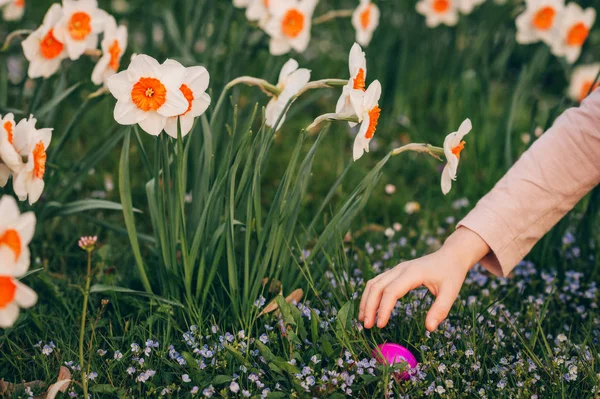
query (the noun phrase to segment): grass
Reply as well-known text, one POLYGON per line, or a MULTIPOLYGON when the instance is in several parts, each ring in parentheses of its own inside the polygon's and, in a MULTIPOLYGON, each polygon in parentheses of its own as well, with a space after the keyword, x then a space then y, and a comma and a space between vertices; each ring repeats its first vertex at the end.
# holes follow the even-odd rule
MULTIPOLYGON (((334 110, 338 90, 320 90, 303 96, 290 109, 283 129, 275 134, 262 125, 261 110, 268 97, 253 88, 235 87, 226 98, 220 115, 212 107, 187 140, 156 140, 136 130, 117 126, 111 116, 115 101, 108 95, 88 100, 95 87, 88 81, 93 63, 87 59, 66 63, 58 75, 48 80, 29 81, 21 75, 9 81, 9 66, 23 58, 18 44, 0 54, 0 113, 35 114, 41 125, 54 127, 44 198, 34 207, 39 225, 32 247, 32 275, 24 280, 39 293, 40 303, 23 314, 14 328, 0 331, 0 377, 10 382, 41 381, 34 393, 42 393, 56 380, 60 366, 68 367, 75 381, 81 381, 78 338, 88 258, 77 246, 78 236, 99 234, 101 244, 93 254, 93 283, 85 333, 85 355, 95 378, 89 382, 92 397, 190 397, 198 386, 197 396, 235 397, 247 390, 251 396, 284 397, 534 397, 595 397, 599 380, 597 343, 600 323, 598 308, 598 214, 593 197, 588 197, 538 245, 510 279, 496 279, 477 268, 471 272, 447 322, 434 334, 425 333, 424 317, 432 296, 418 289, 399 301, 391 324, 383 330, 365 331, 355 321, 357 301, 367 279, 400 262, 437 249, 462 215, 490 188, 528 146, 519 137, 550 124, 570 102, 563 97, 572 67, 552 57, 543 45, 521 46, 514 43, 514 20, 519 5, 485 4, 453 28, 427 29, 412 1, 400 4, 380 1, 382 23, 368 51, 368 79, 383 82, 382 116, 372 151, 355 164, 350 163, 353 136, 345 123, 333 124, 316 137, 301 132, 317 115, 334 110), (457 181, 447 198, 439 192, 439 163, 417 154, 385 159, 390 149, 406 142, 428 142, 437 145, 468 116, 474 121, 457 181), (409 347, 421 363, 408 381, 396 381, 393 370, 372 361, 372 347, 387 340, 409 347), (279 299, 280 311, 259 317, 262 296, 267 303, 300 287, 305 294, 290 306, 279 299), (202 226, 196 261, 185 259, 198 227, 202 226), (402 211, 406 202, 417 200, 423 210, 410 215, 402 211), (383 231, 396 222, 403 226, 389 238, 383 231), (385 195, 384 185, 395 184, 397 193, 385 195), (178 203, 190 191, 192 204, 178 203), (169 191, 165 178, 177 188, 169 191)), ((245 74, 274 81, 287 58, 269 56, 267 39, 226 1, 192 0, 150 2, 130 0, 128 12, 116 12, 112 2, 100 1, 100 6, 127 23, 131 38, 126 58, 133 52, 174 58, 187 65, 204 64, 210 72, 213 106, 227 81, 245 74)), ((347 53, 355 36, 348 20, 336 20, 316 28, 307 53, 293 56, 312 71, 312 79, 347 78, 347 53)), ((24 21, 0 26, 0 42, 12 29, 36 27, 52 1, 41 0, 28 9, 24 21)), ((599 30, 593 30, 579 62, 592 62, 600 45, 599 30)), ((355 2, 337 0, 319 5, 316 15, 327 10, 353 8, 355 2)), ((81 396, 81 387, 75 383, 69 390, 81 396)), ((27 397, 19 389, 8 397, 27 397)))

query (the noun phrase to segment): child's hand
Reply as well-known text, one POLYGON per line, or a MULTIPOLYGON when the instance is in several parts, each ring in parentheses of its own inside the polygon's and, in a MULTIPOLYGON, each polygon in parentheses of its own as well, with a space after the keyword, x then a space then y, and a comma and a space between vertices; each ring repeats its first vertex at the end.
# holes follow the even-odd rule
POLYGON ((424 286, 437 298, 426 316, 426 328, 430 331, 434 331, 437 327, 447 316, 458 294, 467 274, 468 270, 488 253, 490 249, 483 239, 467 228, 458 228, 446 241, 441 249, 436 252, 421 258, 403 263, 388 271, 368 281, 360 303, 359 320, 364 322, 365 328, 372 328, 377 320, 378 328, 383 328, 388 322, 392 311, 396 304, 397 300, 413 289, 424 286))

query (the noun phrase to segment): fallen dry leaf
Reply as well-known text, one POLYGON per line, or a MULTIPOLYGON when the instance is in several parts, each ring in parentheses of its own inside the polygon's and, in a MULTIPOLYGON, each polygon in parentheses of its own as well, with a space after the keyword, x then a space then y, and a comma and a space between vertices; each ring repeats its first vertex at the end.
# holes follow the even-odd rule
MULTIPOLYGON (((300 288, 295 290, 285 298, 286 303, 290 303, 294 301, 298 302, 303 296, 303 290, 300 288)), ((278 309, 278 305, 275 298, 260 312, 259 317, 266 314, 270 313, 278 309)))

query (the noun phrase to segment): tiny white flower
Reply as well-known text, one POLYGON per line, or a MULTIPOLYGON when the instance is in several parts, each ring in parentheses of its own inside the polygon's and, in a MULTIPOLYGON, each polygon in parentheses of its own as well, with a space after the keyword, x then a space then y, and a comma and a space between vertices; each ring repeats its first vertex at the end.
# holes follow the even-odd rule
POLYGON ((267 34, 271 37, 270 44, 270 53, 273 55, 282 55, 287 53, 293 49, 300 53, 305 51, 309 43, 311 35, 312 17, 314 10, 316 6, 317 0, 288 0, 284 1, 277 1, 269 5, 271 16, 266 24, 264 28, 267 34))
POLYGON ((191 382, 191 380, 188 374, 184 374, 183 376, 182 374, 182 381, 187 383, 191 382))
POLYGON ((354 161, 360 159, 365 152, 369 152, 369 143, 373 138, 377 128, 381 110, 379 106, 379 100, 381 96, 382 89, 379 81, 376 80, 370 84, 363 97, 361 107, 357 111, 358 120, 361 124, 359 131, 355 139, 353 149, 353 157, 354 161))
POLYGON ((108 15, 106 12, 98 8, 97 0, 63 0, 63 13, 55 28, 55 34, 57 39, 64 43, 68 55, 71 60, 77 60, 87 49, 96 49, 98 42, 98 35, 103 31, 108 15))
POLYGON ((558 24, 558 37, 552 41, 552 53, 559 57, 565 57, 567 61, 572 64, 579 58, 583 44, 584 44, 595 21, 596 17, 596 13, 595 9, 590 7, 584 10, 577 3, 571 2, 566 6, 558 24))
POLYGON ((447 163, 442 173, 441 186, 443 194, 446 195, 451 189, 452 181, 456 180, 456 176, 461 152, 464 148, 465 143, 463 140, 464 136, 469 133, 472 128, 472 125, 470 119, 466 119, 460 126, 457 132, 450 133, 446 138, 444 142, 444 151, 447 161, 447 163))
POLYGON ((265 110, 266 124, 272 127, 276 124, 278 119, 281 118, 276 130, 279 130, 285 120, 285 116, 284 112, 288 103, 310 80, 310 70, 303 68, 299 68, 298 62, 294 59, 290 59, 283 66, 279 76, 277 87, 281 92, 278 96, 274 97, 267 105, 265 110))
POLYGON ((28 75, 32 79, 40 77, 47 78, 52 75, 58 70, 63 59, 67 58, 67 53, 63 42, 57 39, 54 28, 57 23, 61 18, 63 14, 61 5, 55 3, 50 7, 45 16, 42 25, 32 33, 22 42, 22 46, 25 57, 29 62, 28 75))
POLYGON ((568 89, 568 96, 575 101, 581 102, 588 94, 599 86, 600 82, 595 82, 596 78, 600 72, 600 63, 595 63, 597 64, 584 65, 574 68, 571 76, 570 85, 568 89))
POLYGON ((209 83, 209 74, 205 67, 199 66, 195 66, 186 68, 184 81, 180 87, 180 90, 185 97, 188 103, 188 107, 185 112, 178 116, 168 118, 165 127, 165 132, 173 138, 178 138, 177 130, 178 118, 180 119, 181 131, 182 137, 185 137, 192 129, 195 118, 202 115, 208 108, 211 102, 210 96, 206 93, 209 83))
POLYGON ((529 44, 537 42, 541 40, 550 46, 557 35, 557 29, 564 6, 564 0, 526 0, 526 10, 515 19, 517 30, 516 39, 519 44, 529 44))
POLYGON ((456 25, 459 19, 458 8, 459 4, 459 0, 420 0, 416 5, 416 11, 426 17, 426 25, 431 28, 437 27, 438 25, 443 24, 450 26, 456 25))
POLYGON ((180 89, 185 77, 186 69, 180 64, 174 61, 170 61, 160 64, 152 57, 145 55, 137 55, 131 62, 127 70, 118 73, 110 77, 106 84, 113 95, 118 100, 114 110, 114 118, 119 124, 126 125, 138 124, 143 130, 152 135, 157 136, 162 132, 167 122, 167 118, 183 114, 188 109, 189 103, 180 89))
POLYGON ((126 26, 118 26, 113 16, 109 16, 106 20, 104 32, 104 37, 101 44, 103 55, 98 61, 92 73, 92 82, 97 85, 105 84, 108 78, 117 73, 119 69, 121 59, 127 47, 128 32, 126 26))
POLYGON ((378 28, 380 17, 380 11, 377 5, 370 0, 360 0, 360 3, 352 15, 352 22, 353 26, 356 31, 356 41, 363 46, 368 46, 371 41, 374 31, 378 28))
MULTIPOLYGON (((352 47, 349 54, 349 69, 350 77, 347 84, 343 88, 342 93, 336 105, 336 113, 342 115, 356 115, 360 110, 366 87, 366 79, 367 73, 366 56, 359 44, 355 43, 352 47)), ((357 124, 350 122, 350 127, 357 124)))
POLYGON ((4 6, 3 11, 3 19, 6 21, 16 21, 22 19, 25 9, 25 0, 6 0, 2 1, 0 0, 0 7, 4 6))

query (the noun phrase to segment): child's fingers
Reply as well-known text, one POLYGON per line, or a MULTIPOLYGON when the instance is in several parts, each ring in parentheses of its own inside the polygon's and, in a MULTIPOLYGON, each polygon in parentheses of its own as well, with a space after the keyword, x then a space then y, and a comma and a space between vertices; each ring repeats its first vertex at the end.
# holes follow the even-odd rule
POLYGON ((403 267, 399 265, 395 267, 395 268, 383 273, 372 279, 367 282, 366 287, 361 298, 359 309, 359 321, 363 321, 365 313, 366 304, 369 297, 369 294, 373 285, 378 282, 383 280, 386 281, 394 278, 398 275, 403 271, 403 267))
POLYGON ((421 272, 417 269, 411 269, 394 280, 383 290, 383 294, 377 312, 377 327, 382 328, 386 326, 397 301, 410 291, 422 285, 422 277, 421 272))
POLYGON ((383 292, 383 290, 387 284, 386 285, 386 280, 380 279, 370 285, 370 288, 365 301, 364 314, 364 328, 372 328, 375 323, 375 312, 379 305, 383 292))
POLYGON ((460 285, 457 289, 447 284, 441 286, 439 294, 428 312, 426 319, 426 328, 432 333, 438 326, 448 315, 450 310, 458 295, 460 285))

